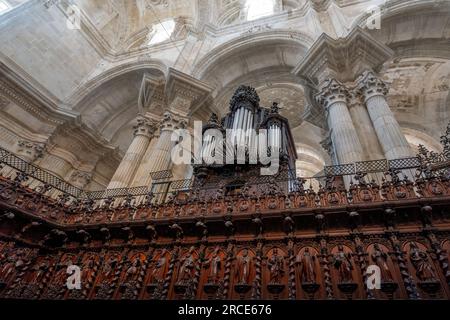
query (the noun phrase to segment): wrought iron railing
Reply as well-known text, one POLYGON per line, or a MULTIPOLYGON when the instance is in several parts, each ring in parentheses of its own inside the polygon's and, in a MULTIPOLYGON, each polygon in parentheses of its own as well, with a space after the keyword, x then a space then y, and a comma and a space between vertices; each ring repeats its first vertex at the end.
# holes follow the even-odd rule
POLYGON ((415 169, 420 167, 421 163, 418 157, 408 157, 410 158, 405 158, 390 160, 373 160, 369 161, 357 162, 351 164, 347 164, 330 166, 325 166, 324 171, 325 176, 333 176, 354 175, 358 173, 366 173, 386 172, 392 169, 402 170, 409 169, 415 169))
POLYGON ((0 147, 0 162, 16 170, 25 174, 29 177, 33 178, 39 181, 43 184, 60 191, 72 197, 77 198, 83 194, 83 190, 74 186, 62 179, 57 176, 34 165, 28 162, 8 151, 0 147))
MULTIPOLYGON (((107 199, 119 204, 133 197, 134 203, 147 201, 148 195, 152 195, 156 202, 163 202, 172 194, 182 190, 187 191, 195 189, 192 179, 180 180, 168 180, 173 176, 167 171, 152 173, 153 179, 152 185, 129 188, 123 188, 94 191, 82 190, 68 183, 55 175, 27 162, 19 157, 4 149, 0 148, 0 162, 23 174, 40 182, 42 185, 34 185, 35 189, 45 186, 46 190, 54 189, 60 191, 55 194, 47 191, 47 195, 63 196, 78 201, 102 201, 107 199)), ((305 188, 318 190, 322 186, 331 183, 340 177, 346 177, 346 183, 374 183, 381 184, 394 176, 402 180, 402 175, 412 179, 419 173, 423 171, 423 164, 418 157, 401 159, 368 161, 325 167, 322 176, 306 177, 297 177, 295 171, 282 171, 275 176, 256 176, 240 177, 249 185, 269 185, 274 182, 281 183, 287 187, 287 191, 294 191, 300 188, 305 188)), ((201 189, 217 189, 222 181, 218 180, 201 185, 201 189)), ((344 180, 339 183, 343 184, 344 180)))

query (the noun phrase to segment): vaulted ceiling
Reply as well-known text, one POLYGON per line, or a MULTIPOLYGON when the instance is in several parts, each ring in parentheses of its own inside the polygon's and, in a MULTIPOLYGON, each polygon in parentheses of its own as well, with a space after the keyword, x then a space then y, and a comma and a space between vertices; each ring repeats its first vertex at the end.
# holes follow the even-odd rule
MULTIPOLYGON (((70 1, 81 9, 81 30, 71 30, 66 27, 68 1, 4 0, 19 9, 0 15, 0 61, 49 100, 57 110, 64 110, 80 117, 82 122, 114 145, 125 151, 131 138, 131 123, 139 111, 138 101, 142 78, 146 74, 161 80, 163 89, 169 66, 201 80, 213 87, 211 109, 223 114, 227 109, 229 99, 237 85, 244 83, 256 87, 265 106, 275 101, 281 104, 283 114, 290 119, 299 152, 309 155, 315 167, 328 160, 319 143, 324 134, 324 130, 306 121, 303 115, 309 103, 306 90, 291 72, 322 32, 335 38, 344 36, 355 26, 366 27, 367 8, 385 2, 380 0, 274 0, 273 14, 249 21, 246 16, 249 4, 248 0, 78 0, 70 1), (171 19, 177 23, 168 40, 152 45, 148 43, 154 26, 171 19)), ((450 65, 450 1, 405 1, 387 2, 383 9, 380 29, 366 31, 396 52, 394 58, 383 66, 382 75, 391 85, 389 101, 411 144, 425 143, 438 149, 438 137, 449 118, 450 100, 448 96, 450 65)), ((194 117, 205 118, 199 109, 194 117)))

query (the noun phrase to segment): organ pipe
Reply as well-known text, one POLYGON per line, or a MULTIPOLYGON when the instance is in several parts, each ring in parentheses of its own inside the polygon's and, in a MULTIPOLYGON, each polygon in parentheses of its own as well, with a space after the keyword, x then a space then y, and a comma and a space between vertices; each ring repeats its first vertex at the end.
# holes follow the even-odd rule
MULTIPOLYGON (((252 129, 253 119, 253 113, 250 113, 248 119, 247 126, 247 130, 248 130, 252 129)), ((249 146, 250 146, 251 141, 251 131, 249 131, 247 136, 246 137, 246 145, 249 146)))

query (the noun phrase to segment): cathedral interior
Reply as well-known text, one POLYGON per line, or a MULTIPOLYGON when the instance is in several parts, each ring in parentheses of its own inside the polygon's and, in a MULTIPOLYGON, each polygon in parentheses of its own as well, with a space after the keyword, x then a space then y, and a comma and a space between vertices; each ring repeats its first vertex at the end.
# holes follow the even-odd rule
POLYGON ((240 300, 351 300, 450 299, 450 0, 0 0, 0 299, 49 300, 240 300), (236 137, 244 145, 245 163, 214 165, 204 162, 174 163, 171 151, 182 143, 172 137, 180 129, 194 139, 197 122, 201 122, 201 142, 212 141, 207 130, 268 129, 269 154, 279 153, 279 170, 273 175, 261 175, 264 163, 250 163, 249 154, 256 142, 251 136, 236 137), (71 289, 67 282, 69 266, 79 269, 81 285, 71 289), (374 267, 379 273, 379 287, 372 288, 368 280, 374 267))

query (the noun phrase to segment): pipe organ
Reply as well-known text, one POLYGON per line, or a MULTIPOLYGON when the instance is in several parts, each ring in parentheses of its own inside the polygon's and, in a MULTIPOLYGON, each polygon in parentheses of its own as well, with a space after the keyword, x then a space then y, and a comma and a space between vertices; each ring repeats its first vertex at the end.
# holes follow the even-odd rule
POLYGON ((209 175, 216 175, 220 176, 225 172, 242 170, 247 171, 267 165, 267 160, 279 160, 281 170, 294 170, 297 157, 295 147, 289 125, 288 120, 279 114, 279 108, 277 102, 268 108, 260 106, 260 99, 255 89, 251 87, 242 85, 235 92, 230 101, 229 111, 220 121, 214 113, 203 129, 202 164, 197 166, 196 171, 202 172, 201 177, 205 176, 207 170, 209 175), (240 170, 235 168, 241 166, 240 170))

